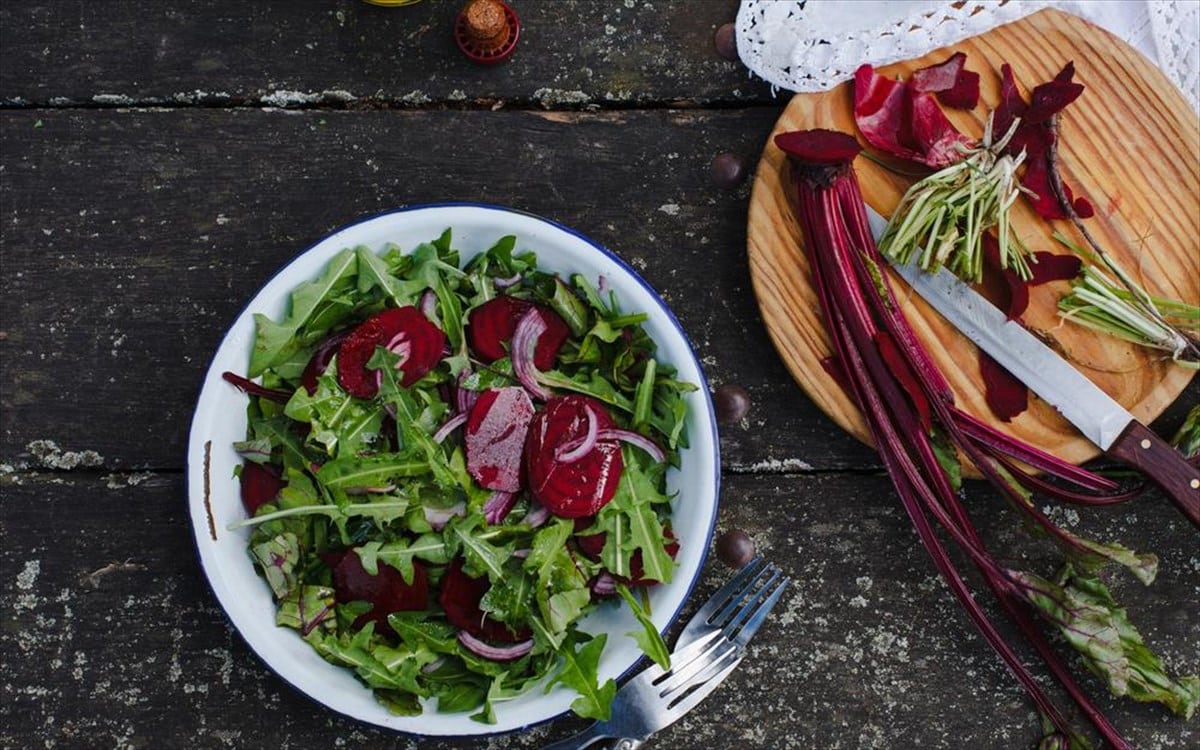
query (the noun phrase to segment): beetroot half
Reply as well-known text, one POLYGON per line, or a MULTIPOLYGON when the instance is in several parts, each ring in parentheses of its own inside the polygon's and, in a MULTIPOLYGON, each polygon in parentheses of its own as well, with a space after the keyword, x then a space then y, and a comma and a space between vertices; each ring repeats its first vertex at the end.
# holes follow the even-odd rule
POLYGON ((613 427, 612 419, 602 403, 586 396, 570 395, 552 398, 533 418, 525 445, 525 463, 530 491, 538 502, 557 516, 571 518, 593 515, 613 498, 623 467, 620 441, 597 439, 591 451, 569 463, 558 460, 556 456, 568 446, 585 437, 590 421, 586 410, 590 409, 602 430, 613 427))
POLYGON ((399 366, 402 373, 401 386, 409 387, 435 367, 441 358, 446 339, 444 332, 437 328, 414 306, 386 309, 366 320, 351 332, 338 348, 338 381, 346 391, 359 398, 373 398, 378 392, 377 375, 366 366, 378 346, 382 346, 395 350, 407 349, 399 366))
POLYGON ((253 517, 261 506, 272 502, 285 484, 278 468, 272 465, 247 461, 242 466, 240 474, 240 491, 242 503, 249 517, 253 517))
POLYGON ((468 414, 465 440, 468 471, 481 487, 511 493, 520 491, 523 449, 530 423, 534 415, 533 403, 524 388, 514 386, 485 391, 478 397, 468 414))
POLYGON ((514 632, 507 625, 488 616, 480 608, 480 602, 490 588, 490 582, 485 578, 472 578, 463 571, 463 558, 456 558, 448 567, 442 579, 439 601, 450 623, 458 628, 486 641, 513 643, 531 638, 532 632, 527 628, 514 632))
POLYGON ((359 555, 352 549, 338 555, 326 556, 325 561, 333 568, 333 583, 336 601, 342 603, 365 601, 372 603, 373 608, 356 619, 352 626, 356 631, 370 621, 376 622, 376 631, 394 635, 386 617, 393 612, 425 610, 428 605, 428 571, 420 561, 414 561, 414 574, 412 584, 406 583, 398 570, 386 564, 378 564, 378 575, 371 575, 363 567, 359 555))
POLYGON ((559 350, 570 334, 570 329, 562 318, 550 308, 506 295, 501 295, 472 310, 468 315, 467 336, 471 351, 484 362, 491 362, 509 355, 506 345, 510 343, 518 321, 531 308, 538 308, 547 329, 538 339, 534 354, 534 366, 541 371, 552 370, 559 350))

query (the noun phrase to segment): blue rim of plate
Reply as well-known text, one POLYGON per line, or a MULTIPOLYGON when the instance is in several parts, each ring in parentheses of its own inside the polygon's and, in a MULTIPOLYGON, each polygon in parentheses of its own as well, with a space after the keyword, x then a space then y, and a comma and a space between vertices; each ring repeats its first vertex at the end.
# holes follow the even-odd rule
MULTIPOLYGON (((712 397, 707 378, 692 341, 675 315, 656 290, 622 258, 586 235, 564 224, 528 211, 488 203, 465 201, 443 201, 409 205, 365 216, 340 226, 322 236, 296 254, 259 286, 264 289, 298 259, 341 232, 361 224, 392 215, 437 208, 471 208, 523 216, 544 223, 581 240, 615 263, 648 292, 683 340, 696 366, 699 377, 699 390, 708 407, 710 433, 713 437, 713 470, 714 504, 697 570, 679 604, 660 633, 665 635, 678 621, 705 569, 719 511, 721 478, 720 441, 712 397)), ((276 671, 258 653, 232 621, 215 589, 207 568, 200 556, 199 541, 200 529, 193 528, 194 551, 209 587, 221 608, 221 613, 243 641, 272 674, 285 683, 295 692, 337 715, 378 730, 423 739, 454 739, 496 737, 524 732, 570 715, 570 710, 511 729, 467 734, 424 734, 380 725, 333 709, 276 671)), ((189 425, 186 496, 190 507, 193 488, 191 482, 192 425, 189 425)), ((648 658, 643 654, 615 679, 619 685, 647 662, 648 658)), ((193 415, 197 415, 208 374, 207 369, 194 402, 193 415)), ((236 322, 247 312, 258 292, 254 292, 233 318, 236 322)), ((217 352, 222 348, 233 327, 232 322, 217 347, 217 352)))

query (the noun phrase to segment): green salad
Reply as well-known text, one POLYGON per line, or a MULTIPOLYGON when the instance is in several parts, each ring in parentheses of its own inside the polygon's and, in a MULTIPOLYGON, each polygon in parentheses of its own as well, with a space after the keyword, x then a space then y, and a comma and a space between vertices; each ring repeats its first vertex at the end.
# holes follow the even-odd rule
POLYGON ((669 654, 650 618, 646 588, 671 581, 680 543, 672 532, 666 475, 687 443, 685 394, 697 387, 679 380, 643 328, 647 315, 623 310, 603 279, 565 278, 538 270, 536 256, 507 235, 463 266, 448 231, 406 253, 396 246, 344 248, 316 278, 296 287, 281 321, 257 314, 255 342, 246 374, 225 373, 224 377, 249 395, 247 438, 234 446, 243 459, 238 474, 247 518, 233 526, 251 528, 247 550, 277 602, 276 624, 293 629, 327 661, 353 670, 392 713, 421 714, 423 705, 493 724, 497 702, 562 683, 579 693, 571 708, 583 717, 607 718, 616 684, 597 679, 606 634, 584 633, 578 622, 597 606, 628 607, 642 627, 628 633, 653 660, 666 665, 669 654))

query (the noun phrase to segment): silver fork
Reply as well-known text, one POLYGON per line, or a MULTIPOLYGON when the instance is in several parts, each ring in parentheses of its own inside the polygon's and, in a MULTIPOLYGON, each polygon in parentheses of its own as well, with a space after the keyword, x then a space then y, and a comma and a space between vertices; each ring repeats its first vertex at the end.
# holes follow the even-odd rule
POLYGON ((709 695, 737 666, 745 656, 745 647, 763 623, 790 581, 775 565, 756 558, 712 596, 689 621, 678 639, 667 671, 654 664, 627 682, 614 696, 610 719, 596 722, 578 734, 546 746, 541 750, 581 750, 603 739, 617 738, 616 750, 636 750, 653 734, 675 722, 709 695))

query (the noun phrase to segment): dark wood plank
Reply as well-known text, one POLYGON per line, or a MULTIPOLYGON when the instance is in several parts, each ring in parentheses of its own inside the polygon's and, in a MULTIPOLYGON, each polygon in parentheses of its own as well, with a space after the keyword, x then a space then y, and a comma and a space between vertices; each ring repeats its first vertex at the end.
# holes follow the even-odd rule
POLYGON ((451 199, 504 203, 561 221, 595 238, 633 264, 673 307, 693 340, 713 383, 738 382, 749 388, 755 403, 745 424, 728 426, 722 437, 726 470, 776 472, 877 466, 873 454, 836 429, 791 382, 764 333, 750 287, 745 252, 746 190, 720 191, 709 182, 709 162, 723 150, 754 156, 774 119, 773 110, 649 111, 586 113, 486 112, 299 112, 188 109, 143 111, 45 110, 0 115, 0 199, 4 271, 0 279, 0 462, 38 466, 29 446, 48 439, 67 451, 95 451, 106 468, 180 468, 186 433, 200 378, 224 331, 255 291, 286 261, 327 232, 364 215, 405 204, 451 199))
MULTIPOLYGON (((4 544, 0 546, 0 642, 6 669, 0 684, 0 747, 30 747, 333 747, 346 740, 366 749, 416 745, 334 714, 302 697, 266 669, 229 627, 210 593, 194 556, 179 474, 79 475, 0 475, 5 511, 4 544)), ((963 747, 996 750, 1035 745, 1038 725, 1030 704, 956 607, 916 540, 885 479, 847 476, 728 477, 719 527, 743 527, 795 580, 790 592, 756 640, 749 658, 708 703, 655 740, 661 748, 963 747)), ((1146 638, 1177 674, 1200 671, 1200 618, 1192 531, 1162 502, 1122 512, 1081 513, 1076 528, 1162 553, 1162 570, 1155 585, 1144 588, 1122 573, 1111 576, 1115 595, 1129 605, 1146 638)), ((1191 747, 1200 742, 1200 727, 1166 715, 1160 708, 1110 699, 1094 679, 1084 678, 1085 686, 1136 747, 1191 747)), ((1043 544, 1029 541, 988 493, 972 488, 972 503, 985 536, 1008 562, 1045 573, 1053 556, 1043 544)), ((582 726, 579 720, 566 720, 522 735, 497 739, 492 748, 532 747, 582 726)), ((700 601, 730 575, 713 559, 694 598, 700 601)), ((475 748, 475 741, 421 741, 420 748, 475 748)))
POLYGON ((737 0, 513 0, 522 24, 517 51, 504 66, 477 67, 458 50, 452 38, 454 18, 466 0, 427 0, 406 8, 379 8, 357 0, 167 4, 154 0, 41 0, 0 6, 0 45, 5 61, 0 68, 0 102, 11 105, 242 104, 285 106, 489 106, 495 103, 552 108, 673 104, 771 102, 769 86, 750 79, 742 64, 726 61, 715 52, 714 30, 735 17, 737 0))

